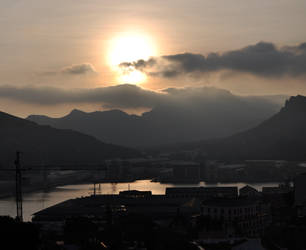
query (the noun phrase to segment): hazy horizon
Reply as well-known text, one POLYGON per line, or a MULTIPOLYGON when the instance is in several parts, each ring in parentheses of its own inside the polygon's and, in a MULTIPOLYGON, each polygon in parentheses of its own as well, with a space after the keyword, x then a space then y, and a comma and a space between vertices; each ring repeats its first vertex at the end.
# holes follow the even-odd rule
POLYGON ((82 91, 89 91, 127 83, 136 85, 143 89, 157 93, 164 89, 209 86, 228 90, 237 95, 287 95, 306 94, 305 82, 306 70, 306 36, 302 24, 306 22, 304 11, 306 5, 305 1, 239 1, 234 3, 229 1, 163 1, 145 2, 137 0, 129 1, 51 1, 45 2, 34 0, 27 1, 5 0, 0 3, 0 9, 2 38, 0 44, 0 103, 2 111, 24 117, 32 113, 60 116, 75 108, 87 111, 102 110, 103 100, 93 102, 87 101, 56 103, 56 98, 50 103, 38 102, 48 96, 49 89, 60 92, 71 93, 82 91), (31 92, 32 97, 25 100, 22 96, 31 92))
MULTIPOLYGON (((75 108, 87 111, 103 110, 105 99, 66 101, 57 101, 56 93, 62 96, 83 92, 107 92, 109 87, 117 87, 124 83, 139 86, 140 92, 149 91, 158 94, 168 88, 185 88, 214 87, 228 90, 237 95, 306 95, 305 79, 306 73, 306 35, 302 24, 306 22, 304 11, 306 3, 300 0, 289 1, 234 1, 164 1, 144 2, 139 0, 110 2, 93 0, 89 1, 39 1, 5 0, 0 3, 0 26, 2 33, 0 45, 0 100, 1 110, 22 117, 32 114, 44 114, 58 117, 68 113, 75 108), (45 99, 49 94, 54 99, 46 103, 45 99)), ((130 113, 142 113, 143 107, 138 107, 130 113)), ((109 98, 119 98, 115 96, 109 98)))

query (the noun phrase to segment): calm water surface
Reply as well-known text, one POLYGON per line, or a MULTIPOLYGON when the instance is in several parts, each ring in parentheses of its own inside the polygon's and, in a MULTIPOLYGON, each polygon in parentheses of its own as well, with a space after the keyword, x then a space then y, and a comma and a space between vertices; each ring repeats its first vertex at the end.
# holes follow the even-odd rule
MULTIPOLYGON (((43 209, 68 199, 86 196, 93 194, 93 184, 80 184, 78 185, 67 185, 55 188, 55 189, 44 192, 40 191, 29 193, 23 195, 23 205, 24 221, 30 221, 32 217, 32 214, 43 209)), ((130 189, 131 190, 152 191, 153 194, 164 194, 166 187, 185 187, 208 186, 236 186, 240 188, 247 184, 245 183, 226 183, 208 184, 204 182, 201 182, 197 184, 164 184, 156 182, 152 182, 149 180, 140 180, 135 182, 125 183, 100 183, 100 190, 98 183, 96 186, 97 194, 117 194, 121 191, 130 189)), ((0 199, 0 215, 9 215, 15 218, 16 214, 16 206, 14 197, 9 197, 11 198, 0 199)), ((279 183, 258 183, 254 184, 248 184, 260 191, 263 186, 277 186, 279 183)))

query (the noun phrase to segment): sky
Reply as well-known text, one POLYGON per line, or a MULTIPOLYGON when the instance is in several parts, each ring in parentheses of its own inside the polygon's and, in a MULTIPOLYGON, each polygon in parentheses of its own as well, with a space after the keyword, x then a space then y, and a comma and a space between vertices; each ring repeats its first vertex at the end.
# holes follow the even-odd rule
MULTIPOLYGON (((133 92, 134 98, 146 98, 139 93, 146 92, 163 93, 170 88, 198 88, 209 86, 225 89, 239 95, 264 95, 283 94, 287 95, 306 94, 306 34, 305 30, 306 18, 306 1, 302 0, 187 0, 146 0, 110 0, 0 0, 0 110, 23 117, 32 114, 44 114, 54 116, 62 116, 75 107, 87 111, 102 110, 106 99, 118 100, 126 94, 122 89, 133 92), (119 88, 126 83, 127 88, 119 88), (121 91, 108 91, 117 88, 121 91)), ((129 112, 138 112, 144 108, 140 105, 129 112)))

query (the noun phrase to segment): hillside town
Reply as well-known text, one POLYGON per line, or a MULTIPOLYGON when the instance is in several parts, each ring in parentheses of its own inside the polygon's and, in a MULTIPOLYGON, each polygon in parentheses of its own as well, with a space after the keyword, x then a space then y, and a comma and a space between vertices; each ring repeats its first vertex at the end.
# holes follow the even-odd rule
MULTIPOLYGON (((277 187, 263 187, 260 192, 248 184, 238 190, 237 186, 219 187, 168 187, 163 195, 155 195, 148 191, 130 190, 122 191, 116 195, 94 194, 90 196, 68 200, 35 213, 30 225, 36 230, 37 236, 36 249, 196 249, 301 249, 306 246, 304 236, 306 232, 305 222, 306 216, 306 173, 296 176, 293 183, 284 184, 277 187)), ((21 222, 16 224, 2 216, 1 220, 16 227, 21 227, 21 222)))

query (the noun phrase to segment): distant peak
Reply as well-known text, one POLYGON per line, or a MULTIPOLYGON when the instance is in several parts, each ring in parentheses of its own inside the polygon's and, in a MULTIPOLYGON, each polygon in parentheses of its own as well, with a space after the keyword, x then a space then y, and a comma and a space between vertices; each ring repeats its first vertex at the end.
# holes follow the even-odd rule
POLYGON ((128 114, 121 110, 117 109, 108 110, 100 111, 89 112, 89 113, 76 109, 74 109, 67 115, 69 116, 73 116, 88 115, 92 116, 95 115, 128 115, 128 114))
POLYGON ((73 109, 70 113, 70 115, 77 114, 84 114, 85 112, 77 109, 73 109))
POLYGON ((114 113, 121 114, 125 114, 127 113, 119 109, 112 109, 110 110, 103 111, 101 112, 114 113))
POLYGON ((293 96, 288 99, 285 104, 284 109, 283 107, 282 111, 297 112, 306 112, 306 97, 301 95, 296 95, 298 96, 293 96))

